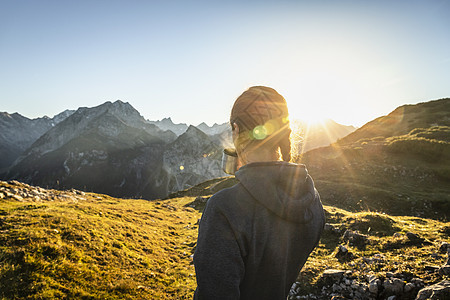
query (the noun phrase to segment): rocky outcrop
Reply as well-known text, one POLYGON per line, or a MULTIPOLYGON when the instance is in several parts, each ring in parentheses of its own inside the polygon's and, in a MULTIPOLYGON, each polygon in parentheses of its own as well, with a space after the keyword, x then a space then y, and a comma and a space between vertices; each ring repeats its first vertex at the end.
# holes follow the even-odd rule
POLYGON ((66 191, 61 191, 45 189, 40 187, 36 187, 13 180, 8 182, 0 181, 0 199, 6 200, 10 200, 22 202, 35 202, 54 201, 75 202, 86 200, 85 196, 85 192, 74 189, 66 191))

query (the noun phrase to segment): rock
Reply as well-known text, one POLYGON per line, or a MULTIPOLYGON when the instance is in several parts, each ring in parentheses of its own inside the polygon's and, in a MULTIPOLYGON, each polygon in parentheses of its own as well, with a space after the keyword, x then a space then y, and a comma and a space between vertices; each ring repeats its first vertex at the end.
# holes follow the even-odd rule
POLYGON ((387 295, 391 295, 395 294, 396 295, 400 295, 403 291, 404 283, 401 279, 395 278, 387 278, 384 282, 383 284, 384 290, 387 295))
POLYGON ((401 238, 402 236, 402 234, 398 232, 397 232, 393 234, 393 237, 396 238, 401 238))
POLYGON ((334 234, 341 234, 341 230, 340 229, 335 227, 334 225, 327 223, 324 226, 324 231, 327 232, 334 234))
POLYGON ((377 278, 376 278, 370 282, 369 283, 369 288, 368 288, 370 293, 374 294, 378 294, 380 286, 381 286, 381 280, 377 278))
POLYGON ((341 286, 335 283, 336 284, 333 284, 332 288, 333 292, 338 292, 342 290, 341 286))
POLYGON ((417 243, 422 243, 424 240, 424 238, 422 238, 418 235, 414 233, 410 232, 407 232, 406 235, 408 239, 412 242, 417 243))
POLYGON ((444 280, 436 284, 426 287, 420 290, 416 298, 416 300, 437 299, 450 299, 450 281, 448 280, 444 280))
POLYGON ((440 268, 438 266, 434 266, 428 265, 424 267, 424 270, 429 273, 433 273, 438 272, 440 268))
POLYGON ((450 265, 450 247, 448 247, 447 250, 448 259, 446 265, 450 265))
POLYGON ((442 266, 439 270, 439 273, 441 276, 446 275, 450 275, 450 265, 446 265, 442 266))
POLYGON ((396 298, 396 296, 391 296, 386 299, 388 300, 395 300, 396 298))
POLYGON ((333 269, 328 269, 323 272, 323 277, 326 278, 330 278, 334 280, 335 281, 339 281, 342 279, 345 272, 346 271, 333 269))
POLYGON ((344 234, 343 239, 344 241, 348 241, 350 245, 353 245, 359 247, 364 247, 366 244, 369 236, 361 234, 360 233, 356 231, 346 230, 344 234))
POLYGON ((450 249, 450 244, 446 242, 442 242, 439 248, 439 252, 444 254, 447 253, 448 249, 450 249))
POLYGON ((350 252, 348 250, 344 245, 339 245, 338 247, 338 251, 335 256, 338 260, 343 261, 347 261, 353 259, 353 254, 350 252))
POLYGON ((0 192, 0 199, 4 199, 5 197, 5 195, 4 194, 0 192))
POLYGON ((15 194, 10 197, 18 201, 23 201, 23 197, 22 197, 18 195, 15 194))
POLYGON ((415 286, 420 288, 423 287, 424 287, 424 281, 422 279, 418 278, 413 278, 411 281, 411 283, 415 285, 415 286))
POLYGON ((404 287, 404 292, 407 293, 411 292, 413 289, 414 291, 415 285, 411 283, 406 283, 404 287))

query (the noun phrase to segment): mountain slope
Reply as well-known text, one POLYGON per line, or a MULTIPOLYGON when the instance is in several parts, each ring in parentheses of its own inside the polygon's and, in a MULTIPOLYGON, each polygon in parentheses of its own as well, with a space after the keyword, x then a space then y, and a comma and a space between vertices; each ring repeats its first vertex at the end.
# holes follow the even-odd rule
POLYGON ((132 106, 117 100, 115 103, 108 102, 93 108, 80 108, 70 117, 51 129, 33 144, 18 163, 9 170, 5 178, 18 179, 37 185, 59 188, 74 188, 105 193, 118 196, 155 198, 165 196, 167 192, 167 175, 162 166, 162 158, 164 145, 176 138, 175 134, 169 131, 163 131, 154 125, 148 124, 132 106))
POLYGON ((413 105, 404 105, 397 108, 392 112, 386 116, 380 117, 368 123, 339 141, 341 145, 352 143, 364 138, 387 137, 407 134, 412 130, 416 128, 428 128, 434 126, 450 126, 450 118, 449 114, 450 110, 450 97, 438 100, 430 101, 413 105))
POLYGON ((163 158, 165 170, 171 175, 171 180, 169 184, 169 193, 184 189, 209 179, 226 175, 221 168, 222 148, 213 142, 206 134, 196 127, 191 125, 188 129, 173 142, 166 147, 163 158))
POLYGON ((450 118, 450 110, 442 110, 450 105, 450 98, 412 106, 400 107, 388 116, 376 119, 331 146, 312 150, 304 154, 299 161, 306 164, 316 183, 324 203, 355 211, 362 210, 380 211, 392 214, 422 216, 450 220, 450 137, 450 126, 445 126, 450 118), (429 126, 418 129, 414 126, 429 126))
POLYGON ((0 169, 8 167, 29 147, 41 136, 51 128, 65 119, 73 113, 74 111, 67 110, 51 118, 45 117, 34 119, 27 118, 17 113, 11 114, 4 112, 0 112, 0 169))

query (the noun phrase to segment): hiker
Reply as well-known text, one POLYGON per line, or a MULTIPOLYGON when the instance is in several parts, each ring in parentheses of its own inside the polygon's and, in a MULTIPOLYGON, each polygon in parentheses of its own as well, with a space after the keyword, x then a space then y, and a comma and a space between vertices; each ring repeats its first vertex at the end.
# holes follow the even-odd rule
POLYGON ((208 200, 199 225, 198 239, 194 259, 197 281, 197 288, 194 295, 194 299, 216 300, 221 299, 286 299, 290 290, 307 258, 319 241, 325 221, 323 209, 318 192, 315 190, 313 181, 304 165, 291 163, 290 129, 286 100, 272 88, 260 86, 250 88, 237 98, 232 109, 230 119, 234 144, 241 167, 235 175, 239 182, 232 187, 219 191, 208 200))

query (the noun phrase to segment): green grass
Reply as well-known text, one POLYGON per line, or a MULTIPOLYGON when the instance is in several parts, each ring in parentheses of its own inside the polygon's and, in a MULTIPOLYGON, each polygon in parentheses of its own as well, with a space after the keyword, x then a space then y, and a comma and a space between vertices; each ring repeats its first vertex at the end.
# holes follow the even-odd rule
MULTIPOLYGON (((198 221, 205 203, 193 197, 180 195, 176 198, 154 201, 120 199, 98 194, 79 195, 70 191, 49 191, 49 200, 35 202, 31 197, 18 201, 11 198, 0 200, 0 299, 191 299, 196 285, 195 274, 191 256, 194 252, 198 230, 198 221)), ((437 253, 440 243, 449 240, 450 224, 436 220, 404 216, 395 216, 366 211, 356 213, 330 206, 325 206, 327 222, 340 229, 341 233, 325 232, 320 242, 303 269, 298 279, 302 288, 302 293, 314 292, 320 290, 319 278, 324 270, 331 268, 350 270, 359 277, 373 272, 379 276, 385 276, 385 272, 408 272, 430 284, 443 279, 436 273, 432 274, 426 273, 425 266, 432 265, 439 266, 445 263, 446 255, 431 256, 437 253), (355 259, 340 262, 335 256, 339 244, 346 244, 342 236, 346 229, 356 230, 368 236, 368 244, 363 248, 347 245, 355 259), (412 232, 427 240, 425 244, 410 243, 405 236, 405 232, 412 232), (383 254, 383 262, 376 264, 365 263, 365 258, 369 258, 376 254, 383 254)), ((201 193, 206 198, 219 188, 228 186, 233 178, 220 178, 196 187, 196 193, 201 193)), ((23 189, 27 187, 8 184, 1 182, 0 187, 23 189)))
POLYGON ((434 126, 429 128, 417 128, 402 136, 365 138, 353 143, 345 145, 335 144, 328 147, 313 150, 304 154, 299 160, 306 165, 316 184, 324 203, 353 211, 367 210, 387 213, 397 215, 409 215, 440 219, 445 221, 450 219, 450 191, 448 183, 450 179, 450 143, 446 140, 450 131, 450 126, 434 126))
MULTIPOLYGON (((0 299, 191 299, 195 285, 195 274, 191 257, 197 236, 197 221, 200 215, 196 210, 184 206, 184 202, 194 200, 189 198, 157 202, 117 199, 103 195, 87 194, 84 201, 58 200, 41 202, 1 200, 0 223, 0 299)), ((60 195, 68 194, 63 192, 54 192, 60 195)))

